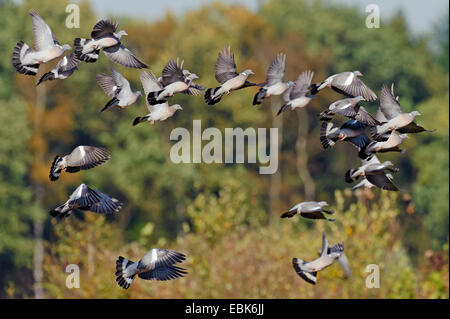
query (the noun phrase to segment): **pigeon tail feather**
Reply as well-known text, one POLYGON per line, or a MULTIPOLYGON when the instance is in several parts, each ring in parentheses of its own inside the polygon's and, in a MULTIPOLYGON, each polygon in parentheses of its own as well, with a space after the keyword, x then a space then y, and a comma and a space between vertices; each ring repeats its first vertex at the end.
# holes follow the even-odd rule
POLYGON ((63 204, 52 210, 49 213, 51 216, 60 219, 62 219, 69 216, 70 214, 70 210, 68 211, 62 212, 62 211, 65 206, 65 204, 63 204))
POLYGON ((286 104, 282 106, 277 113, 276 116, 280 115, 281 113, 291 108, 291 104, 286 104))
POLYGON ((325 86, 322 87, 323 84, 325 84, 325 81, 323 81, 323 82, 311 84, 310 89, 310 94, 313 95, 317 94, 320 90, 324 88, 325 86))
POLYGON ((292 211, 285 212, 285 213, 281 215, 281 218, 290 218, 294 216, 297 212, 297 210, 290 210, 292 211))
POLYGON ((337 140, 337 138, 331 139, 327 137, 330 130, 333 126, 333 124, 332 123, 327 121, 323 121, 320 130, 320 140, 322 145, 324 149, 334 146, 337 140))
POLYGON ((74 41, 74 47, 75 55, 78 59, 87 63, 92 63, 96 62, 99 56, 99 49, 97 50, 93 50, 87 53, 83 53, 83 52, 85 45, 92 41, 92 39, 80 38, 75 38, 74 41))
POLYGON ((328 112, 329 111, 324 111, 319 114, 320 118, 319 120, 322 121, 327 121, 327 122, 332 120, 333 116, 334 115, 328 112))
POLYGON ((261 104, 265 97, 267 90, 268 89, 261 88, 255 95, 253 101, 253 105, 261 104))
POLYGON ((297 274, 304 280, 309 283, 313 285, 317 284, 316 283, 317 272, 307 272, 302 270, 299 265, 303 265, 306 262, 297 258, 293 258, 292 263, 293 263, 293 267, 297 274))
POLYGON ((210 88, 206 90, 204 98, 205 98, 205 102, 209 105, 213 105, 217 103, 221 100, 223 94, 221 94, 217 96, 215 96, 215 93, 222 87, 218 87, 214 88, 210 88))
POLYGON ((355 181, 355 179, 350 176, 356 171, 353 169, 348 170, 345 174, 345 180, 347 183, 351 183, 355 181))
POLYGON ((51 167, 49 177, 51 181, 56 181, 59 177, 61 173, 61 169, 58 164, 59 164, 62 159, 62 157, 58 155, 54 157, 54 159, 51 167))
POLYGON ((43 82, 49 80, 54 80, 55 78, 55 77, 53 72, 48 72, 44 74, 39 80, 36 85, 37 86, 43 82))
POLYGON ((359 152, 358 153, 358 157, 361 159, 365 160, 372 155, 372 153, 367 151, 367 144, 365 147, 361 148, 359 152))
POLYGON ((136 117, 133 122, 133 126, 134 126, 142 122, 148 121, 146 120, 151 116, 145 116, 143 117, 136 117))
POLYGON ((159 91, 149 92, 147 96, 147 100, 150 105, 157 105, 165 102, 168 100, 167 97, 163 99, 157 100, 158 96, 165 90, 161 90, 159 91))
POLYGON ((25 55, 28 52, 33 51, 29 46, 22 41, 19 41, 14 48, 14 49, 12 57, 12 63, 14 67, 17 71, 18 72, 22 74, 35 76, 37 73, 39 68, 39 64, 24 65, 21 60, 21 56, 25 55))
POLYGON ((116 280, 117 284, 121 287, 125 289, 128 289, 133 281, 135 277, 135 273, 131 276, 129 276, 124 273, 128 266, 134 263, 134 262, 127 259, 121 256, 119 256, 116 262, 116 274, 115 272, 116 280))
POLYGON ((118 104, 119 102, 119 100, 118 99, 114 97, 115 98, 113 98, 109 101, 107 103, 103 108, 98 111, 101 112, 102 112, 107 109, 118 104))

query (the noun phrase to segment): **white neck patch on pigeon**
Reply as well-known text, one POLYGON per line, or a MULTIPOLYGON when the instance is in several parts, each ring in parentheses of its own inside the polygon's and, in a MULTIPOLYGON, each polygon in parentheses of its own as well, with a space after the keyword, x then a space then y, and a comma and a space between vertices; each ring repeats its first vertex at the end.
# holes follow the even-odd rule
POLYGON ((157 251, 158 250, 154 249, 152 251, 152 259, 151 257, 153 263, 154 262, 157 260, 157 251))
POLYGON ((344 85, 347 86, 351 84, 353 80, 355 75, 353 74, 355 73, 350 73, 350 74, 346 80, 345 79, 344 85))
POLYGON ((84 157, 86 153, 84 148, 82 145, 80 148, 81 159, 82 158, 84 157))
POLYGON ((347 104, 341 107, 341 109, 345 109, 351 106, 352 104, 351 103, 347 103, 347 104))
POLYGON ((85 184, 82 184, 78 187, 75 198, 80 198, 82 194, 83 186, 85 184))

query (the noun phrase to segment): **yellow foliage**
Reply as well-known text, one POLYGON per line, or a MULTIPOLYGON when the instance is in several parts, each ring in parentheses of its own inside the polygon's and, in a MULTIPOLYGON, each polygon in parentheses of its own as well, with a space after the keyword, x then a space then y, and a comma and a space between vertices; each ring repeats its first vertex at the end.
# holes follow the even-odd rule
MULTIPOLYGON (((200 193, 187 209, 192 221, 192 229, 172 242, 162 239, 150 246, 144 247, 139 243, 126 244, 118 237, 114 224, 106 223, 104 217, 88 213, 84 222, 77 221, 72 217, 55 226, 55 241, 48 246, 48 253, 45 263, 47 293, 54 298, 122 298, 355 298, 448 298, 448 283, 442 282, 443 272, 448 271, 448 258, 442 269, 421 273, 415 271, 402 245, 401 234, 397 231, 399 223, 396 205, 396 194, 379 193, 380 200, 372 203, 348 202, 341 191, 335 192, 337 222, 315 221, 311 222, 298 216, 288 220, 282 219, 269 225, 258 221, 252 206, 247 203, 248 191, 235 178, 227 178, 217 195, 200 193), (189 272, 185 278, 164 282, 145 281, 137 278, 126 292, 114 283, 115 260, 120 255, 136 261, 148 250, 161 244, 187 255, 187 260, 182 264, 189 272), (291 263, 294 256, 308 261, 316 258, 321 246, 321 231, 326 231, 330 245, 343 241, 353 275, 349 280, 337 263, 319 273, 317 285, 313 286, 303 281, 294 271, 291 263), (69 289, 65 287, 66 274, 63 269, 71 262, 81 266, 81 289, 69 289), (380 288, 366 288, 366 266, 370 264, 377 264, 380 268, 380 288), (243 223, 243 219, 254 220, 249 223, 243 223), (306 223, 314 227, 305 227, 306 223)), ((151 225, 144 228, 140 235, 146 237, 154 230, 151 225)))

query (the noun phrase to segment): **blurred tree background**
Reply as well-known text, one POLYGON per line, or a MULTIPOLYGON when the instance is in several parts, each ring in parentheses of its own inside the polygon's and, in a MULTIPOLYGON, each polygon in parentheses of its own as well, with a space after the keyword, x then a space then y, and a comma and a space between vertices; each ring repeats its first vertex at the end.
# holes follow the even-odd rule
MULTIPOLYGON (((72 44, 75 37, 88 35, 98 19, 88 1, 80 1, 81 28, 72 30, 65 27, 67 1, 29 0, 22 3, 0 0, 0 166, 0 298, 395 298, 449 298, 448 244, 449 222, 449 165, 448 12, 443 15, 430 36, 414 36, 408 28, 401 13, 383 22, 380 29, 365 28, 365 13, 354 8, 322 1, 272 0, 262 1, 256 13, 242 6, 212 3, 178 17, 169 13, 162 19, 151 23, 125 17, 114 17, 127 32, 124 42, 158 77, 168 59, 179 57, 185 60, 185 67, 200 76, 199 84, 209 87, 216 86, 213 70, 218 51, 228 44, 232 47, 239 69, 252 68, 256 74, 251 81, 262 82, 271 59, 279 52, 287 53, 286 78, 294 80, 304 70, 313 69, 315 83, 340 71, 359 70, 365 74, 364 81, 378 94, 383 84, 394 84, 404 110, 418 109, 422 114, 416 121, 437 132, 417 134, 405 142, 406 154, 387 154, 379 156, 394 163, 401 168, 394 178, 402 190, 397 195, 378 190, 350 191, 343 177, 346 170, 359 164, 355 150, 344 142, 330 150, 323 150, 319 141, 319 123, 316 115, 341 96, 329 90, 322 91, 306 108, 274 117, 282 99, 274 97, 257 107, 250 105, 256 89, 237 91, 214 107, 207 106, 201 97, 176 95, 172 100, 184 108, 167 121, 149 125, 131 126, 133 119, 146 113, 144 97, 126 110, 115 109, 99 114, 98 110, 108 100, 95 81, 96 73, 108 73, 111 63, 103 54, 96 64, 81 64, 78 71, 68 80, 47 82, 35 89, 36 80, 58 62, 42 65, 36 78, 16 74, 11 64, 12 50, 18 39, 32 45, 32 30, 28 10, 34 7, 52 28, 60 43, 72 44), (281 141, 278 172, 273 175, 259 175, 257 164, 175 164, 170 161, 170 133, 173 128, 184 127, 191 131, 193 119, 202 119, 202 128, 214 126, 223 132, 226 127, 278 127, 281 141), (187 254, 188 277, 163 283, 136 280, 128 291, 124 291, 114 282, 115 260, 120 254, 134 261, 152 247, 175 249, 187 254), (125 205, 117 215, 104 217, 88 213, 55 223, 46 212, 63 202, 81 181, 121 200, 125 205), (331 243, 344 242, 354 277, 347 279, 337 264, 319 274, 318 284, 315 288, 301 280, 292 269, 291 258, 314 259, 321 244, 321 231, 326 231, 331 243), (54 155, 68 153, 77 145, 106 146, 113 156, 105 165, 76 174, 64 174, 53 184, 47 177, 54 155), (307 199, 327 200, 337 211, 335 223, 302 219, 280 220, 280 214, 298 202, 307 199), (65 285, 67 264, 78 264, 81 269, 81 289, 68 289, 65 285), (367 264, 379 264, 381 272, 381 289, 368 289, 365 285, 367 264)), ((130 81, 132 88, 141 90, 138 71, 114 65, 130 81)), ((378 102, 364 104, 373 114, 378 102)))

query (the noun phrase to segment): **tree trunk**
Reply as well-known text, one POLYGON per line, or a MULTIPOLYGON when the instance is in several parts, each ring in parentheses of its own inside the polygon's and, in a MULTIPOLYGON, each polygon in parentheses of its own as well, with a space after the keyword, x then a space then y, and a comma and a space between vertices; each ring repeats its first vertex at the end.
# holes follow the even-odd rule
MULTIPOLYGON (((269 198, 269 208, 270 214, 269 219, 269 223, 273 223, 277 218, 279 214, 280 210, 280 198, 282 178, 280 168, 279 166, 278 169, 274 174, 270 175, 269 198)), ((277 145, 279 158, 281 153, 282 143, 283 120, 282 116, 275 116, 281 106, 280 104, 275 101, 278 100, 273 98, 270 100, 271 105, 272 117, 272 128, 278 128, 278 141, 277 145)))
POLYGON ((183 224, 183 223, 185 220, 185 207, 184 203, 180 203, 182 202, 176 204, 176 210, 177 221, 176 225, 177 229, 177 237, 180 237, 184 235, 183 224))
MULTIPOLYGON (((45 298, 42 285, 43 275, 43 267, 44 251, 43 236, 44 228, 43 221, 38 217, 33 221, 34 243, 33 273, 34 285, 34 295, 35 299, 41 299, 45 298)), ((46 91, 44 86, 39 86, 36 90, 36 103, 35 107, 36 109, 34 113, 33 134, 41 135, 42 124, 43 120, 42 117, 45 110, 46 98, 46 91)), ((36 205, 41 208, 44 189, 43 184, 39 181, 34 181, 33 184, 36 205)), ((34 154, 36 162, 41 163, 44 159, 44 155, 41 149, 34 149, 34 154)))
POLYGON ((295 111, 298 117, 298 132, 296 141, 297 167, 298 173, 303 183, 304 189, 304 196, 306 200, 314 200, 315 196, 315 185, 314 181, 309 172, 308 167, 308 159, 307 142, 309 126, 309 122, 308 113, 306 109, 303 108, 295 111))
POLYGON ((45 298, 42 285, 43 275, 43 266, 44 248, 42 236, 43 236, 43 224, 41 221, 35 220, 33 225, 34 231, 34 261, 33 259, 34 265, 33 273, 34 281, 34 299, 41 299, 45 298))
POLYGON ((87 247, 88 267, 88 273, 89 279, 94 276, 95 272, 95 246, 93 245, 93 241, 92 228, 89 224, 88 229, 88 243, 87 247))

